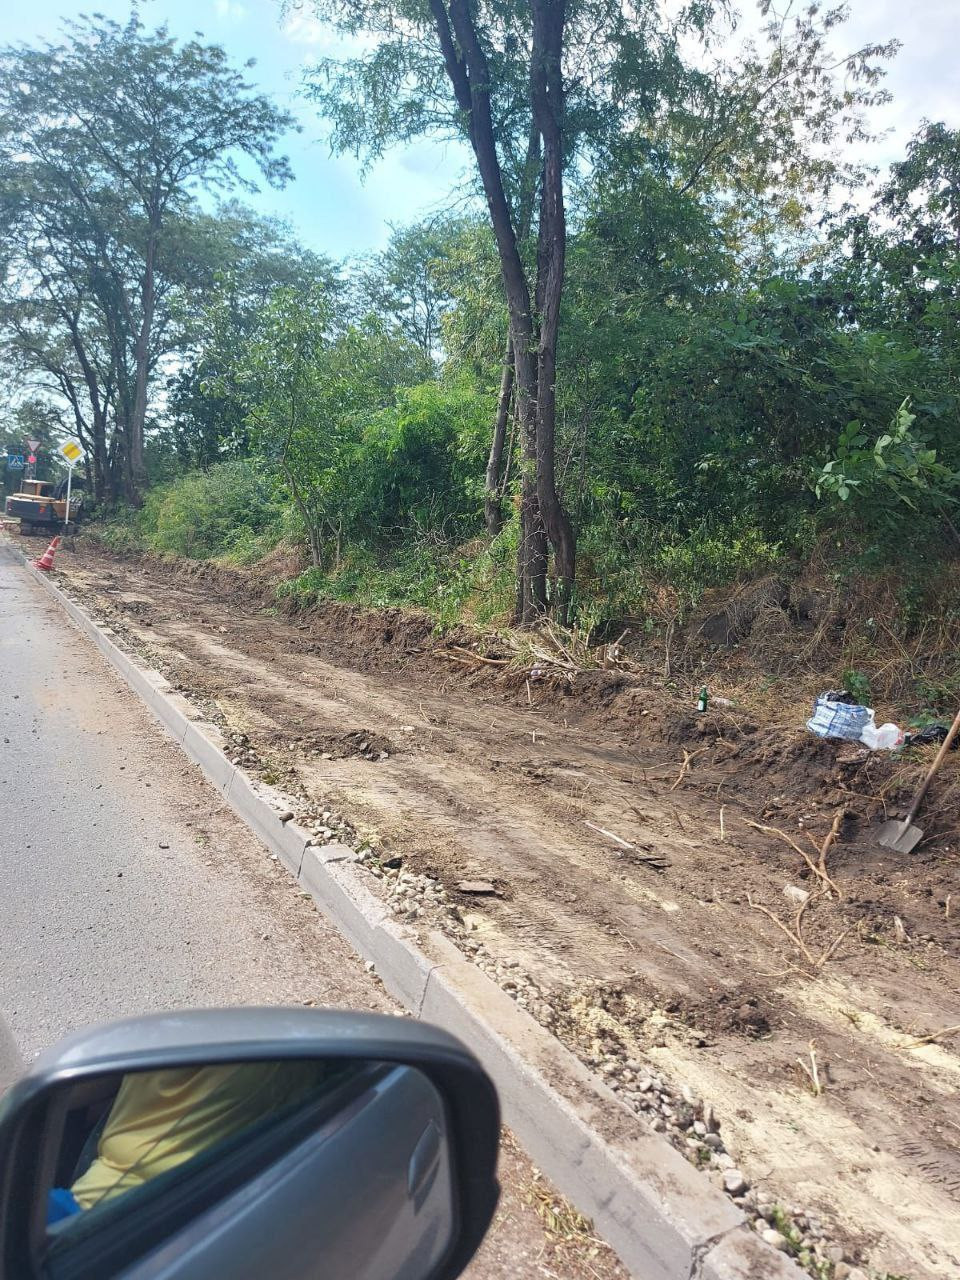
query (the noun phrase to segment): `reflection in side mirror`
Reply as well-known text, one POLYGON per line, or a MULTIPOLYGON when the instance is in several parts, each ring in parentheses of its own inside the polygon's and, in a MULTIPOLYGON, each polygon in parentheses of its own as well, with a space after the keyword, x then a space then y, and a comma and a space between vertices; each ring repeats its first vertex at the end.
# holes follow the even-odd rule
MULTIPOLYGON (((312 1193, 301 1206, 308 1222, 277 1221, 273 1214, 274 1192, 266 1186, 261 1201, 246 1207, 245 1236, 253 1225, 268 1234, 279 1229, 288 1240, 307 1230, 324 1274, 426 1279, 449 1250, 454 1228, 454 1207, 442 1101, 431 1083, 416 1069, 376 1063, 345 1063, 334 1061, 244 1063, 136 1073, 86 1083, 73 1099, 69 1087, 60 1101, 63 1125, 54 1183, 47 1194, 47 1245, 43 1252, 45 1270, 53 1280, 60 1275, 99 1275, 118 1236, 126 1248, 144 1236, 144 1223, 161 1219, 164 1229, 189 1222, 194 1206, 216 1202, 266 1174, 294 1168, 312 1193)), ((230 1244, 211 1275, 236 1275, 236 1249, 230 1244)))
MULTIPOLYGON (((107 1280, 112 1276, 249 1280, 433 1280, 458 1274, 481 1238, 495 1203, 496 1104, 491 1085, 473 1062, 461 1081, 473 1074, 478 1108, 486 1113, 487 1132, 470 1153, 463 1119, 472 1102, 460 1090, 456 1063, 432 1063, 430 1055, 380 1040, 383 1057, 353 1057, 341 1043, 323 1057, 279 1056, 237 1059, 236 1050, 217 1045, 203 1061, 194 1049, 179 1064, 172 1049, 161 1067, 145 1068, 128 1052, 123 1069, 71 1070, 29 1091, 30 1078, 12 1092, 0 1120, 0 1139, 13 1142, 3 1155, 0 1280, 107 1280), (484 1220, 478 1234, 475 1210, 485 1196, 484 1220), (478 1172, 488 1187, 478 1197, 478 1172), (479 1156, 486 1169, 470 1165, 479 1156)), ((344 1016, 309 1011, 314 1021, 332 1018, 341 1026, 344 1016)), ((224 1019, 221 1011, 189 1017, 224 1019)), ((394 1031, 398 1020, 376 1019, 394 1031)))

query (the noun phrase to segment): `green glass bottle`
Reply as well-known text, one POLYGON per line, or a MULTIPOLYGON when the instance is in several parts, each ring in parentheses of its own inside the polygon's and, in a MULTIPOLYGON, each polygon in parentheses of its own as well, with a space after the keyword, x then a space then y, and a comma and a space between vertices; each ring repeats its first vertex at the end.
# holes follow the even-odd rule
POLYGON ((707 686, 702 686, 699 695, 697 702, 697 709, 698 713, 703 713, 707 710, 708 702, 708 691, 707 686))

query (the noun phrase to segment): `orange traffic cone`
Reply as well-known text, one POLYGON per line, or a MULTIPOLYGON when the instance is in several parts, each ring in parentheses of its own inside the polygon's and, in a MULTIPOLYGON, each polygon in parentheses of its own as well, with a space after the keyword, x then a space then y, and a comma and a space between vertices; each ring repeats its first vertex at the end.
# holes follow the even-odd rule
POLYGON ((42 556, 38 559, 32 562, 39 570, 48 571, 53 567, 55 553, 59 546, 62 540, 61 536, 55 536, 42 556))

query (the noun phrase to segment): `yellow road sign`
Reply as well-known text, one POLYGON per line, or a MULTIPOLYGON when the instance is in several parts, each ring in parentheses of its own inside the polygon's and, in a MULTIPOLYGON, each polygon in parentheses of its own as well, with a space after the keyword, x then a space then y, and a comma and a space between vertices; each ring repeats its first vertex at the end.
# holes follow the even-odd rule
POLYGON ((83 455, 83 450, 74 440, 69 440, 58 449, 60 454, 71 468, 83 455))

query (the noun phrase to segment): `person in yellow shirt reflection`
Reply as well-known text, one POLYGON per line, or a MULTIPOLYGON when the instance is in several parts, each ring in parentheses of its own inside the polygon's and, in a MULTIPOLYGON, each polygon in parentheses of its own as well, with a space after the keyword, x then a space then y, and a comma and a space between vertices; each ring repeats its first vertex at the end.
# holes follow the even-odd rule
POLYGON ((68 1190, 58 1187, 51 1194, 48 1224, 119 1196, 184 1163, 215 1144, 244 1130, 271 1113, 306 1096, 326 1075, 321 1063, 282 1061, 130 1073, 124 1077, 98 1141, 96 1157, 68 1190))

